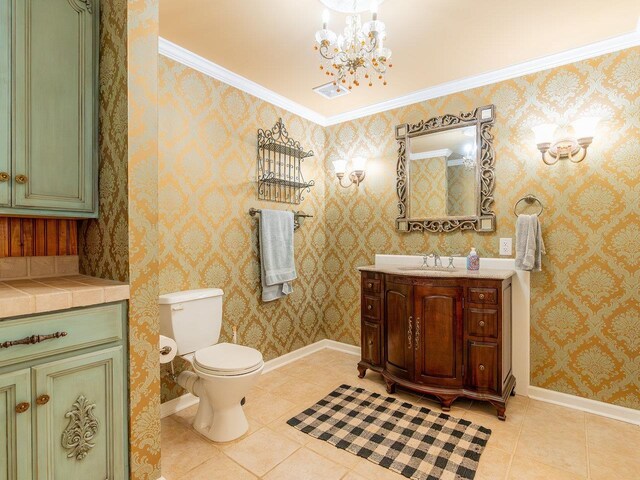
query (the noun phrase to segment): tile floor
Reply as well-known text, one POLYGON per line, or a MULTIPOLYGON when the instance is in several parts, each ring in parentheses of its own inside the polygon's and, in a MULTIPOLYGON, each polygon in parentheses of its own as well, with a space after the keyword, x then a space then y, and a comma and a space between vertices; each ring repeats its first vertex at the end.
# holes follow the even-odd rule
MULTIPOLYGON (((358 379, 355 367, 358 357, 326 349, 261 376, 258 385, 248 394, 245 409, 251 429, 241 439, 224 444, 213 444, 189 428, 189 423, 195 414, 195 406, 162 420, 162 474, 168 480, 240 480, 262 478, 266 480, 401 480, 405 477, 302 433, 286 424, 286 420, 297 414, 343 383, 386 394, 381 376, 369 371, 363 380, 358 379)), ((640 427, 533 400, 517 395, 508 404, 506 422, 498 421, 490 405, 460 400, 454 403, 451 413, 492 429, 492 435, 481 459, 476 479, 534 479, 555 480, 572 479, 640 479, 640 427)), ((396 396, 440 412, 437 402, 399 390, 396 396)))

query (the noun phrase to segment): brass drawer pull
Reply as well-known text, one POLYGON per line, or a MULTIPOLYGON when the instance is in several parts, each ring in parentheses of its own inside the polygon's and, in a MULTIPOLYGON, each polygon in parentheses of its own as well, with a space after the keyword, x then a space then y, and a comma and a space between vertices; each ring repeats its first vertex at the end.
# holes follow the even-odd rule
POLYGON ((485 326, 485 322, 482 320, 478 322, 478 324, 480 327, 484 327, 485 326))
POLYGON ((10 175, 6 172, 0 172, 0 182, 6 182, 10 179, 10 175))
POLYGON ((370 281, 367 285, 367 288, 372 288, 373 285, 370 281))
POLYGON ((479 299, 482 300, 485 298, 485 294, 481 293, 480 295, 479 293, 479 299))
POLYGON ((371 340, 369 340, 368 344, 371 348, 373 345, 373 341, 371 340))
POLYGON ((50 399, 50 396, 46 394, 45 394, 38 396, 36 399, 36 403, 39 405, 44 405, 48 403, 50 399))
POLYGON ((414 317, 410 316, 408 322, 408 332, 407 336, 408 344, 408 348, 410 349, 412 348, 413 332, 413 318, 414 317))
POLYGON ((35 344, 51 339, 55 339, 67 336, 67 332, 56 332, 52 334, 40 335, 34 335, 17 340, 7 341, 0 343, 0 348, 8 348, 13 346, 22 345, 30 345, 35 344))
POLYGON ((415 350, 418 350, 418 348, 420 341, 420 317, 417 317, 416 322, 415 337, 414 346, 415 350))
POLYGON ((368 310, 371 310, 372 309, 372 305, 370 304, 368 304, 367 307, 368 310))
POLYGON ((26 175, 20 174, 21 175, 16 175, 15 178, 16 183, 22 184, 26 184, 28 182, 28 178, 26 175))
POLYGON ((479 367, 480 372, 481 371, 484 371, 485 370, 485 366, 481 364, 479 367))
POLYGON ((16 413, 23 413, 27 411, 30 407, 30 403, 26 402, 20 402, 22 403, 18 403, 15 408, 16 413))

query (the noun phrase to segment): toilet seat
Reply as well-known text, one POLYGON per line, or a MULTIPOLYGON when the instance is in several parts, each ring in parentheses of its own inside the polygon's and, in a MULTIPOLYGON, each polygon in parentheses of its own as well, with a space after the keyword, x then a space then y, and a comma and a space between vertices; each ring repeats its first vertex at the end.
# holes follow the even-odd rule
POLYGON ((261 368, 264 364, 262 355, 258 350, 248 347, 240 345, 227 343, 220 343, 199 350, 194 353, 193 366, 195 371, 208 375, 219 376, 232 376, 241 375, 253 372, 261 368))

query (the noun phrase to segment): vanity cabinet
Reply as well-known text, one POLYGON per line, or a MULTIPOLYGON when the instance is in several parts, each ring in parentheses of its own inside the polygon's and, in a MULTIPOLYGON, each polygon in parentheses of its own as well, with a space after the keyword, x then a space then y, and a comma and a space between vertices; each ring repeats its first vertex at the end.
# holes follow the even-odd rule
POLYGON ((490 401, 497 409, 498 417, 504 421, 507 398, 514 393, 515 381, 511 368, 511 279, 492 279, 414 276, 361 271, 362 335, 362 358, 358 365, 361 379, 369 369, 382 373, 391 394, 397 385, 422 393, 436 396, 440 400, 443 410, 448 411, 453 401, 459 397, 490 401))
POLYGON ((0 215, 54 216, 79 218, 97 216, 97 144, 98 53, 99 2, 95 0, 0 0, 0 34, 4 37, 0 45, 0 184, 0 215))
POLYGON ((11 480, 38 479, 124 480, 127 476, 127 466, 125 321, 126 304, 121 302, 42 315, 0 321, 0 478, 11 480))

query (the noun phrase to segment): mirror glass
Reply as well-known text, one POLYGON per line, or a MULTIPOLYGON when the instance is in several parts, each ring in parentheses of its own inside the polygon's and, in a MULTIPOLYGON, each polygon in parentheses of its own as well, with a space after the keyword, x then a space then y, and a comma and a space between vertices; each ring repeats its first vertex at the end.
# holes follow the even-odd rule
POLYGON ((476 140, 477 126, 467 126, 443 131, 438 131, 410 138, 408 157, 409 202, 411 209, 411 216, 417 218, 439 218, 477 215, 477 192, 479 169, 478 169, 476 140))

